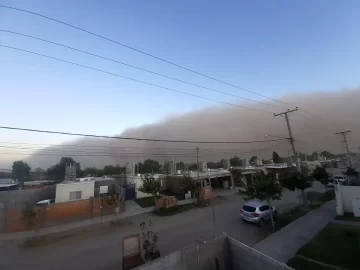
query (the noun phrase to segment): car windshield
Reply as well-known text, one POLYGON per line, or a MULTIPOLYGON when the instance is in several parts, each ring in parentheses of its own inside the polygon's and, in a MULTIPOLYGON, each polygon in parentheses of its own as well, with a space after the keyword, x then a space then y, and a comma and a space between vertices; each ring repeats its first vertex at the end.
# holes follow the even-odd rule
POLYGON ((256 208, 251 206, 245 205, 244 205, 242 209, 247 212, 255 212, 256 208))

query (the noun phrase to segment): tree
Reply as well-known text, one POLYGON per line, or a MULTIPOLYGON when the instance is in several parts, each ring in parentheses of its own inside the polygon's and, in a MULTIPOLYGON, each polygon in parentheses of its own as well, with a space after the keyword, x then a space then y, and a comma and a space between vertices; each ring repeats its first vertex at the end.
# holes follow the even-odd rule
POLYGON ((240 181, 241 171, 240 169, 231 167, 229 170, 229 171, 231 174, 234 180, 234 183, 238 183, 242 184, 241 179, 240 181))
POLYGON ((252 156, 249 161, 250 165, 254 165, 257 159, 257 156, 252 156))
POLYGON ((76 171, 77 173, 80 172, 81 168, 80 169, 80 164, 75 161, 72 157, 62 157, 59 163, 49 168, 47 171, 48 176, 53 180, 59 181, 63 181, 65 178, 66 165, 70 165, 71 164, 74 166, 76 166, 76 171))
POLYGON ((325 189, 327 189, 327 185, 330 181, 330 179, 329 175, 324 167, 318 166, 317 165, 312 174, 313 180, 314 178, 317 182, 318 181, 325 186, 325 189))
POLYGON ((346 175, 349 179, 350 180, 350 184, 352 184, 351 181, 352 183, 353 178, 358 177, 359 173, 356 169, 351 167, 347 167, 347 170, 342 172, 342 174, 346 175))
POLYGON ((26 162, 20 161, 15 161, 14 163, 13 161, 12 172, 12 179, 17 180, 20 182, 25 182, 25 181, 30 179, 30 174, 31 168, 26 162))
POLYGON ((151 173, 160 172, 162 166, 161 165, 158 161, 150 159, 148 159, 143 162, 145 163, 140 162, 138 165, 138 173, 145 174, 151 173))
POLYGON ((149 174, 147 174, 141 177, 143 181, 142 186, 140 186, 138 190, 144 193, 154 195, 155 205, 158 212, 159 210, 157 202, 157 196, 160 191, 161 186, 161 182, 159 179, 155 179, 153 175, 149 174))
POLYGON ((241 160, 238 156, 233 156, 235 157, 230 158, 230 166, 240 166, 242 165, 242 161, 241 160))
POLYGON ((282 163, 283 161, 283 160, 279 155, 278 153, 274 151, 272 155, 273 157, 273 162, 276 163, 282 163))
MULTIPOLYGON (((274 174, 270 174, 266 175, 263 173, 254 177, 253 185, 252 186, 248 186, 246 192, 249 197, 253 199, 254 198, 258 199, 262 201, 266 201, 272 210, 271 201, 276 200, 280 200, 282 195, 282 188, 281 186, 276 179, 275 175, 274 174)), ((271 220, 273 229, 275 230, 274 222, 273 217, 273 211, 271 211, 271 220)))
POLYGON ((120 166, 106 165, 108 166, 104 166, 103 171, 102 169, 103 175, 114 175, 123 173, 126 169, 125 167, 120 166))
POLYGON ((196 185, 192 178, 191 178, 189 173, 183 173, 184 179, 182 185, 182 186, 184 189, 185 193, 188 193, 186 192, 191 191, 191 194, 194 195, 194 203, 196 202, 197 196, 197 190, 196 185))
POLYGON ((309 170, 306 166, 301 168, 301 173, 295 170, 292 170, 288 172, 283 174, 280 178, 280 182, 283 187, 288 189, 292 191, 294 191, 297 189, 301 191, 303 200, 303 204, 306 208, 308 204, 306 196, 305 189, 311 187, 314 179, 309 175, 309 170))
POLYGON ((150 219, 148 223, 144 222, 140 223, 141 233, 142 238, 141 236, 142 243, 141 247, 142 247, 145 260, 148 261, 154 260, 160 257, 160 252, 157 248, 156 246, 158 239, 158 237, 156 233, 155 233, 151 230, 152 224, 151 220, 150 219))
POLYGON ((197 168, 197 164, 195 163, 191 163, 193 164, 189 164, 188 167, 189 170, 196 170, 197 168))

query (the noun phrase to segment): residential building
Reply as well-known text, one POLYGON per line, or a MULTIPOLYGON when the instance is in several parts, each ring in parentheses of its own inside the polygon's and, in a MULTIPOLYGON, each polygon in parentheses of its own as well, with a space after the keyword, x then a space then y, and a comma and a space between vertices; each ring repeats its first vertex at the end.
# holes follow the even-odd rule
POLYGON ((68 181, 70 182, 64 182, 56 185, 56 190, 55 203, 60 203, 72 201, 77 200, 83 200, 88 199, 92 197, 94 197, 95 185, 95 181, 81 182, 72 182, 68 181))
POLYGON ((4 191, 17 190, 19 187, 18 183, 16 182, 12 179, 8 178, 9 179, 0 179, 0 191, 4 191))

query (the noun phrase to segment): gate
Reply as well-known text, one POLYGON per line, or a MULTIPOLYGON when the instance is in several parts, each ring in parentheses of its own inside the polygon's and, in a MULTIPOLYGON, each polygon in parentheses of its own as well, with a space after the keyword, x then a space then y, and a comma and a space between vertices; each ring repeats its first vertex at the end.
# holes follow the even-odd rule
POLYGON ((141 256, 140 247, 140 243, 139 234, 132 234, 134 235, 130 235, 123 237, 122 245, 123 268, 125 270, 131 269, 138 266, 143 264, 144 262, 141 256))
POLYGON ((126 191, 126 200, 132 200, 136 198, 135 185, 136 184, 130 184, 132 185, 127 185, 126 189, 125 193, 126 191))

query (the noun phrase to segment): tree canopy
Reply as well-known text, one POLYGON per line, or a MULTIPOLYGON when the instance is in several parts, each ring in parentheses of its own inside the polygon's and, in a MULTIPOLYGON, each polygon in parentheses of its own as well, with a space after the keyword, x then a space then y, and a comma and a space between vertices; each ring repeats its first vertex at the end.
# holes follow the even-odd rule
POLYGON ((160 191, 161 186, 161 182, 159 179, 155 179, 153 175, 149 174, 147 174, 142 177, 142 184, 138 189, 139 191, 144 193, 153 195, 155 200, 155 204, 158 211, 157 199, 156 197, 157 195, 160 191))
POLYGON ((230 166, 240 166, 242 165, 242 161, 241 160, 238 156, 233 156, 235 157, 231 157, 230 160, 230 166))
POLYGON ((162 167, 162 166, 158 161, 150 159, 148 159, 143 162, 144 163, 140 162, 137 165, 137 172, 143 174, 153 173, 160 172, 162 167))
POLYGON ((330 177, 325 168, 321 166, 316 166, 312 174, 312 176, 315 180, 319 182, 325 186, 329 183, 330 179, 330 177))
POLYGON ((282 163, 283 161, 283 160, 279 155, 278 153, 274 151, 272 155, 273 161, 275 163, 282 163))
POLYGON ((252 156, 249 161, 250 164, 254 164, 256 162, 257 156, 252 156))
POLYGON ((20 182, 22 182, 30 180, 30 174, 31 168, 26 162, 22 161, 15 161, 13 162, 12 171, 12 179, 17 180, 20 182))

